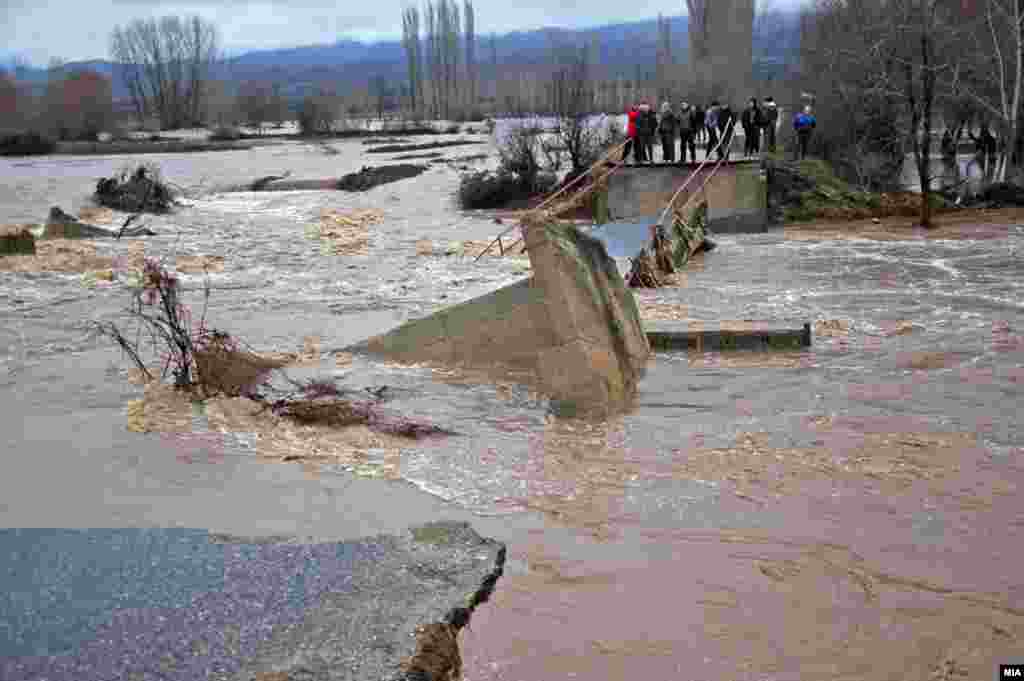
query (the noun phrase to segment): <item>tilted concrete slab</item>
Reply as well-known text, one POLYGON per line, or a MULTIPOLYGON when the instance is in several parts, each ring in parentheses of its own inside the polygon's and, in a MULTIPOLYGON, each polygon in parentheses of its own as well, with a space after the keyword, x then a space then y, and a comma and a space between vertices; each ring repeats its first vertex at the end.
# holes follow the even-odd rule
POLYGON ((353 352, 365 352, 402 362, 433 363, 477 369, 522 370, 533 376, 539 389, 566 407, 587 409, 621 403, 633 393, 651 351, 634 300, 614 261, 607 253, 601 241, 584 234, 572 225, 536 225, 526 230, 525 243, 533 271, 533 277, 404 325, 346 349, 353 352))
POLYGON ((710 322, 686 321, 649 321, 645 323, 647 336, 653 349, 689 349, 698 351, 753 350, 761 351, 787 349, 797 349, 811 345, 811 323, 762 321, 732 321, 710 322))
MULTIPOLYGON (((708 227, 711 232, 722 233, 761 232, 768 230, 767 209, 767 182, 758 160, 728 162, 722 165, 712 179, 701 189, 704 182, 714 169, 714 162, 705 165, 687 187, 684 196, 702 190, 708 203, 709 218, 708 227)), ((689 176, 697 170, 699 164, 681 163, 677 164, 645 164, 624 166, 611 175, 608 181, 608 219, 612 222, 634 221, 644 216, 659 215, 689 176)))

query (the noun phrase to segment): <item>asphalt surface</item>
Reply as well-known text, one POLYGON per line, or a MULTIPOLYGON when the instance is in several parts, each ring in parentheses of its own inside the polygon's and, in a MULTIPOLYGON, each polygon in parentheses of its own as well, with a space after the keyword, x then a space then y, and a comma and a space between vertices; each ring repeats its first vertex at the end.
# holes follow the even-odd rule
POLYGON ((380 536, 352 541, 305 543, 290 538, 237 538, 197 529, 17 529, 0 531, 0 676, 4 681, 129 679, 133 681, 260 678, 261 673, 284 672, 289 679, 382 679, 398 674, 399 663, 414 652, 416 626, 442 620, 451 607, 462 606, 494 569, 502 545, 482 538, 465 523, 439 523, 414 529, 402 536, 380 536))

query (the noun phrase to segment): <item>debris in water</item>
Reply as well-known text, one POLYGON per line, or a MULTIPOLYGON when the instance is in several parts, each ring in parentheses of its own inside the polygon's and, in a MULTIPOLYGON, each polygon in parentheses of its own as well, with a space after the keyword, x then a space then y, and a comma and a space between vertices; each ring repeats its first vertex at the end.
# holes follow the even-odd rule
POLYGON ((408 164, 398 164, 378 167, 364 166, 361 171, 343 176, 337 183, 337 189, 352 192, 359 192, 366 191, 380 185, 418 176, 427 170, 427 166, 408 164))
POLYGON ((850 327, 849 322, 845 320, 820 320, 815 322, 815 335, 825 337, 839 337, 848 335, 850 327))
POLYGON ((0 271, 21 272, 55 272, 81 274, 92 271, 114 269, 113 257, 96 255, 96 244, 74 240, 51 239, 37 241, 35 255, 11 255, 0 257, 0 271))
POLYGON ((97 183, 94 198, 101 206, 132 213, 148 212, 153 213, 166 213, 174 206, 174 200, 170 187, 163 181, 158 167, 153 164, 141 164, 133 168, 126 167, 113 177, 100 179, 97 183))
POLYGON ((901 320, 893 324, 887 325, 883 332, 883 335, 888 336, 905 335, 911 333, 921 328, 909 320, 901 320))
POLYGON ((689 314, 691 310, 691 306, 680 303, 668 303, 649 301, 639 295, 635 297, 640 314, 641 319, 646 320, 679 321, 690 320, 689 314))
POLYGON ((335 255, 367 255, 370 241, 368 227, 383 220, 383 212, 373 209, 365 209, 345 213, 333 211, 326 211, 321 214, 319 225, 311 225, 307 232, 308 237, 324 240, 322 252, 335 255))
POLYGON ((190 256, 178 256, 175 261, 175 269, 180 272, 187 273, 222 272, 224 269, 225 259, 223 256, 203 255, 192 255, 190 256))
POLYGON ((631 288, 657 288, 661 286, 661 282, 657 274, 658 268, 654 257, 649 254, 645 246, 635 257, 630 259, 630 270, 626 278, 627 285, 631 288))
POLYGON ((95 224, 99 223, 106 224, 112 224, 115 219, 114 212, 109 208, 98 206, 87 206, 80 209, 78 213, 78 219, 82 221, 95 224))
POLYGON ((422 239, 416 242, 416 254, 422 256, 439 255, 477 258, 485 253, 492 257, 519 257, 526 259, 526 249, 524 242, 506 238, 509 248, 502 244, 496 245, 488 250, 491 241, 468 240, 464 241, 452 241, 441 247, 436 245, 428 239, 422 239))
POLYGON ((13 255, 34 255, 36 251, 35 237, 28 225, 9 225, 5 226, 0 226, 0 256, 13 255))
POLYGON ((417 144, 393 144, 376 147, 372 147, 366 150, 366 153, 398 153, 424 151, 434 149, 446 148, 460 146, 484 144, 482 141, 472 140, 451 140, 447 141, 442 141, 417 144))
POLYGON ((154 232, 143 226, 128 227, 136 216, 130 216, 125 222, 120 229, 105 229, 88 224, 63 211, 59 206, 52 206, 43 233, 44 238, 84 239, 99 238, 119 238, 123 236, 134 237, 156 235, 154 232))
POLYGON ((116 278, 115 273, 113 269, 101 269, 103 270, 98 270, 86 272, 82 278, 82 285, 88 288, 93 288, 100 282, 113 282, 116 278))

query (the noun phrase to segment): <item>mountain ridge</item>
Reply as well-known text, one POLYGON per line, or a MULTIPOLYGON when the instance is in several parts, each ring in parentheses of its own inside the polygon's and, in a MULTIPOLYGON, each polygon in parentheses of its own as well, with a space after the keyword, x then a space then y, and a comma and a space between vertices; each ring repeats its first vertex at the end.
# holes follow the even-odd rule
MULTIPOLYGON (((284 83, 287 97, 297 97, 326 82, 340 88, 365 87, 376 78, 383 78, 393 83, 404 82, 407 76, 404 50, 400 41, 386 40, 371 42, 340 38, 332 43, 249 50, 225 60, 215 75, 217 79, 240 82, 255 80, 284 83)), ((477 36, 477 56, 482 79, 500 78, 502 74, 542 69, 550 65, 552 48, 562 45, 598 43, 596 73, 601 78, 647 76, 654 70, 657 59, 657 19, 651 19, 575 29, 548 27, 477 36)), ((763 31, 754 38, 756 71, 771 75, 774 69, 795 46, 793 38, 798 20, 797 11, 778 10, 771 17, 777 30, 763 31)), ((66 63, 66 69, 92 69, 112 78, 115 99, 123 99, 128 94, 119 76, 119 65, 107 59, 93 59, 66 63)), ((674 60, 681 66, 687 56, 687 16, 667 17, 673 38, 674 60)), ((47 68, 23 67, 15 72, 17 79, 40 85, 47 80, 47 68)))

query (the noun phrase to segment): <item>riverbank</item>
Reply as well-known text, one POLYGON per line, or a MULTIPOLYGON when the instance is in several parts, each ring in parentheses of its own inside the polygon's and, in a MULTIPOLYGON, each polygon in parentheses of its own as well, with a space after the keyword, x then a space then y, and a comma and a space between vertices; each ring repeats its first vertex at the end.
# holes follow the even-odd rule
POLYGON ((787 223, 783 229, 786 238, 804 240, 869 239, 883 241, 955 240, 995 239, 1008 238, 1014 226, 1024 224, 1024 207, 995 209, 977 208, 964 208, 950 209, 934 215, 932 228, 927 229, 920 227, 918 218, 899 215, 881 218, 787 223))
MULTIPOLYGON (((870 218, 912 217, 920 213, 921 197, 913 192, 871 192, 858 189, 836 176, 827 162, 819 159, 809 159, 801 161, 784 160, 779 157, 767 157, 765 161, 768 184, 768 209, 770 222, 787 224, 828 221, 847 221, 870 218)), ((932 207, 935 214, 958 209, 937 194, 932 196, 932 207)))

